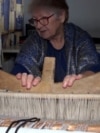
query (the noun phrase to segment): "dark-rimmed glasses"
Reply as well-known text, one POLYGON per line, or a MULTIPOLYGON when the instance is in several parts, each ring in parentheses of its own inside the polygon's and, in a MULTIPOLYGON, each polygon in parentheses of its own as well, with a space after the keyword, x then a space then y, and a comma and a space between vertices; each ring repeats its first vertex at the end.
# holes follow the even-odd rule
POLYGON ((55 15, 53 14, 47 17, 43 17, 39 19, 32 18, 28 20, 31 25, 33 26, 37 26, 38 22, 42 25, 45 26, 49 24, 49 19, 53 16, 55 15))

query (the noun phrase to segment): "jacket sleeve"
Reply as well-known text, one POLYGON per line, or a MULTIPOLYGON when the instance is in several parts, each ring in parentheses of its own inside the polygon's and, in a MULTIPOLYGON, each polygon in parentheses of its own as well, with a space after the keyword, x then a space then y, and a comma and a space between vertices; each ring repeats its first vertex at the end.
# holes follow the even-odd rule
POLYGON ((40 41, 38 36, 34 34, 31 35, 31 36, 27 38, 22 47, 19 54, 18 55, 16 59, 15 64, 18 63, 16 64, 21 64, 29 73, 34 75, 35 76, 41 76, 41 70, 43 63, 44 56, 43 47, 40 41))
POLYGON ((77 63, 77 73, 81 73, 87 71, 91 71, 96 72, 100 71, 100 63, 97 51, 96 50, 95 45, 92 40, 90 36, 89 36, 87 32, 83 32, 79 37, 79 38, 76 43, 78 44, 77 47, 78 47, 77 52, 77 60, 78 58, 77 63))

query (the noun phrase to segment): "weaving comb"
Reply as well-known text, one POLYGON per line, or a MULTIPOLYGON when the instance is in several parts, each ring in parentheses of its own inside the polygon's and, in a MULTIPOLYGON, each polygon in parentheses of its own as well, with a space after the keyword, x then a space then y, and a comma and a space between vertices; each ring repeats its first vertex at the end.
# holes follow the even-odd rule
POLYGON ((28 90, 21 86, 21 85, 20 81, 16 79, 16 77, 1 70, 0 71, 0 90, 3 91, 7 90, 13 92, 18 92, 31 93, 35 93, 56 94, 100 94, 100 73, 94 74, 96 75, 89 76, 85 78, 75 81, 74 85, 65 89, 62 88, 62 83, 54 83, 54 75, 55 63, 55 59, 53 58, 46 57, 44 61, 43 71, 42 76, 42 80, 38 86, 34 87, 33 87, 29 90, 28 90))

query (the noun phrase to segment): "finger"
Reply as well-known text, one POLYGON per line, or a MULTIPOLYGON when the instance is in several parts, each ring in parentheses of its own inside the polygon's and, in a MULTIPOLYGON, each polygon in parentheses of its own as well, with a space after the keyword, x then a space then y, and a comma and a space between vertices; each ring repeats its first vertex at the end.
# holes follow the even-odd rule
POLYGON ((76 79, 78 77, 76 75, 72 75, 72 77, 71 75, 68 83, 68 86, 71 87, 76 79))
POLYGON ((33 84, 32 83, 34 79, 34 76, 31 74, 30 73, 27 77, 27 82, 26 80, 27 84, 26 87, 27 89, 31 89, 33 84))
POLYGON ((21 72, 20 74, 19 72, 16 76, 17 79, 20 80, 22 76, 21 72))
POLYGON ((41 80, 41 78, 40 77, 36 77, 33 81, 33 86, 35 86, 39 84, 41 80))
POLYGON ((78 74, 76 77, 77 80, 81 79, 82 77, 83 79, 83 75, 82 74, 78 74))
POLYGON ((26 87, 27 83, 27 75, 28 77, 27 73, 22 73, 21 82, 22 86, 25 87, 26 87))
POLYGON ((63 81, 63 86, 62 84, 63 88, 67 88, 70 77, 70 75, 69 75, 65 77, 63 81))

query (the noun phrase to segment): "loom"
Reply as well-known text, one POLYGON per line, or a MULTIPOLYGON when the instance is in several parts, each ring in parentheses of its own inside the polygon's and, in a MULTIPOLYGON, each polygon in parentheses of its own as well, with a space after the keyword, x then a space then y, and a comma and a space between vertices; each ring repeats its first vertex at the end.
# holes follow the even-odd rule
POLYGON ((62 89, 62 83, 54 83, 53 76, 54 78, 55 60, 56 59, 46 57, 44 61, 43 71, 42 76, 42 80, 40 84, 38 86, 34 87, 30 90, 28 90, 22 87, 20 83, 16 78, 16 77, 7 73, 3 71, 0 71, 0 114, 1 116, 10 117, 15 117, 20 118, 24 117, 25 118, 32 117, 36 117, 40 118, 44 120, 69 121, 67 122, 79 123, 88 124, 91 128, 87 131, 91 131, 100 132, 100 73, 98 73, 94 75, 76 81, 73 86, 66 89, 62 89))

